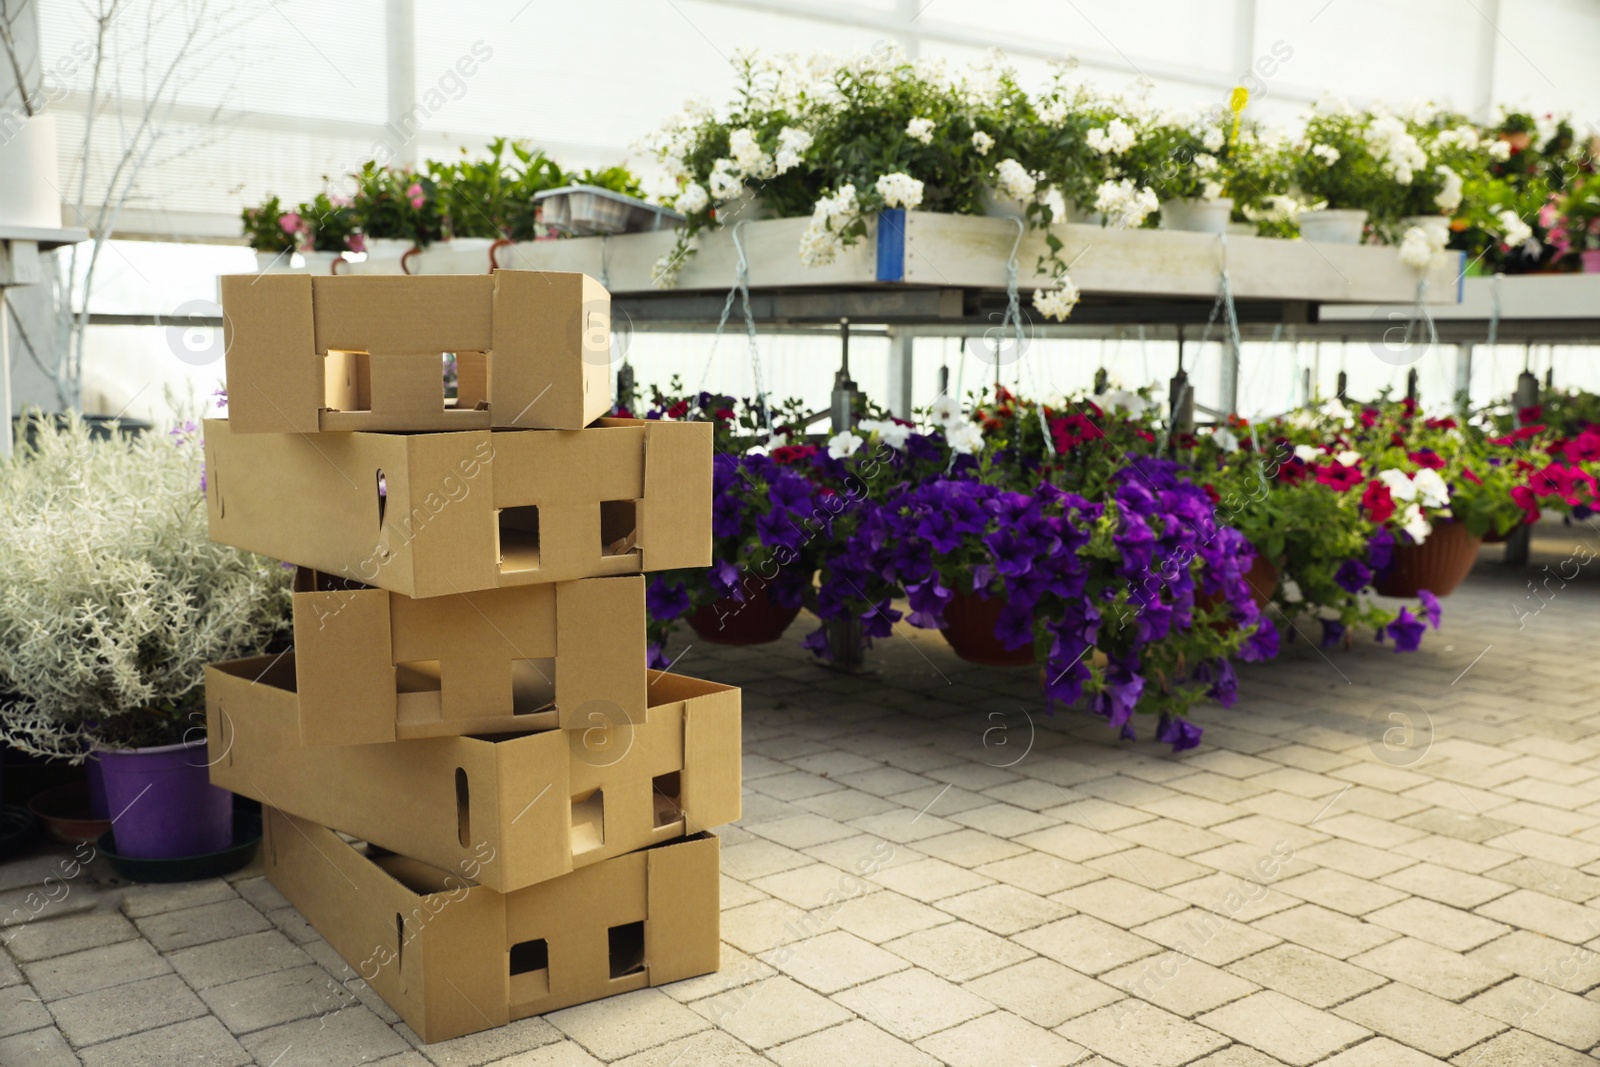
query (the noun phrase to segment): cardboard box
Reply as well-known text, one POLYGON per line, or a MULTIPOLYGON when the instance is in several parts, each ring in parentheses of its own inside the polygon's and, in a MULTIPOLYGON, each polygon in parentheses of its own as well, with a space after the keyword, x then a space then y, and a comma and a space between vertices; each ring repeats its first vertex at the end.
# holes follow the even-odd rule
POLYGON ((475 879, 500 893, 523 888, 618 855, 739 819, 741 794, 740 697, 738 689, 662 672, 649 673, 647 723, 517 734, 439 737, 366 745, 302 747, 294 655, 287 653, 207 666, 205 674, 211 782, 219 786, 442 868, 453 869, 485 849, 492 853, 475 879))
POLYGON ((239 433, 375 430, 426 431, 503 428, 581 429, 611 409, 610 295, 596 280, 579 273, 497 271, 477 276, 384 276, 234 275, 221 278, 230 418, 239 433), (444 354, 456 357, 458 398, 445 399, 444 354))
POLYGON ((595 428, 578 431, 471 431, 456 433, 241 434, 225 419, 204 423, 210 539, 416 598, 582 578, 711 565, 711 424, 603 418, 595 428))
POLYGON ((707 832, 620 856, 542 884, 503 895, 470 883, 464 869, 444 870, 343 838, 322 826, 268 808, 264 812, 263 858, 268 879, 331 944, 359 976, 427 1043, 440 1041, 607 996, 714 972, 720 966, 719 841, 707 832))
POLYGON ((344 745, 485 732, 509 732, 646 722, 646 659, 644 580, 637 576, 585 579, 419 600, 299 569, 293 599, 300 744, 344 745))

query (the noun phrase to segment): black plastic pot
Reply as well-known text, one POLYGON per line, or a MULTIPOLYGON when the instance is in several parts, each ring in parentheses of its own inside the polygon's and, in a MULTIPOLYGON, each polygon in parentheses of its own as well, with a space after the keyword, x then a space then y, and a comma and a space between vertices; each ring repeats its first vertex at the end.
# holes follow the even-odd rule
POLYGON ((161 859, 144 859, 120 856, 116 853, 115 830, 109 831, 100 838, 97 844, 98 852, 107 857, 118 874, 132 881, 155 883, 191 881, 219 877, 243 868, 254 858, 262 839, 262 825, 259 813, 234 811, 234 844, 226 849, 204 855, 161 859))

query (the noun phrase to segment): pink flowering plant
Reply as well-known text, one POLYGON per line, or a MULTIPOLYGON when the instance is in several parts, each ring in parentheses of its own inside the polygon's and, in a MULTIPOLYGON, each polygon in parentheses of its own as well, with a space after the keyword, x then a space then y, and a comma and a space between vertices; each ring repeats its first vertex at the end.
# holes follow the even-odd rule
POLYGON ((400 239, 408 241, 420 249, 444 236, 444 218, 438 203, 438 185, 433 177, 404 168, 381 167, 369 159, 354 177, 357 189, 353 199, 354 215, 364 238, 400 239))

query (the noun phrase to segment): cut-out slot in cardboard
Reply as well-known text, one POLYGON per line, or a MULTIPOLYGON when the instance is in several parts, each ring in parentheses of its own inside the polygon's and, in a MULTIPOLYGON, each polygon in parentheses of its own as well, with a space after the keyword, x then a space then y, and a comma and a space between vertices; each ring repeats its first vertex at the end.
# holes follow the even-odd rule
POLYGON ((395 916, 396 938, 397 943, 395 964, 397 969, 403 968, 403 957, 406 940, 406 936, 404 916, 397 912, 395 916))
POLYGON ((556 701, 556 684, 557 662, 555 657, 516 659, 512 661, 513 715, 527 715, 553 708, 556 701))
POLYGON ((498 508, 498 526, 500 571, 509 572, 537 570, 540 564, 539 508, 534 505, 498 508))
POLYGON ((603 790, 598 788, 572 798, 572 830, 571 834, 572 852, 574 856, 600 848, 604 843, 604 805, 603 790))
POLYGON ((464 768, 457 767, 455 771, 455 788, 457 812, 458 840, 463 848, 470 847, 471 834, 470 827, 470 797, 468 779, 464 768))
POLYGON ((482 410, 487 408, 491 373, 488 353, 477 351, 462 351, 454 354, 456 373, 455 397, 447 399, 447 405, 460 410, 482 410))
POLYGON ((652 781, 652 798, 655 815, 655 824, 658 828, 681 820, 683 816, 680 800, 681 788, 681 772, 675 771, 667 774, 656 776, 652 781))
POLYGON ((375 474, 378 521, 378 526, 381 532, 386 515, 387 507, 387 481, 385 473, 382 469, 378 469, 375 474))
POLYGON ((601 553, 605 556, 619 556, 638 552, 637 517, 637 500, 606 500, 600 502, 601 553))
POLYGON ((608 928, 610 976, 612 980, 643 972, 645 964, 645 933, 643 921, 637 921, 608 928))

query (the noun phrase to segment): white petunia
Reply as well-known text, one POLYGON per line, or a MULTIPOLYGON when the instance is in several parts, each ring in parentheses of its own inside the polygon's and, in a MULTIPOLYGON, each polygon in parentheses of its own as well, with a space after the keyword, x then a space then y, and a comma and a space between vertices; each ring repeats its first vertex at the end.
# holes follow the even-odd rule
POLYGON ((1528 242, 1533 236, 1532 228, 1513 210, 1505 209, 1498 214, 1497 220, 1503 232, 1503 242, 1507 248, 1516 248, 1528 242))
POLYGON ((1322 454, 1320 449, 1315 446, 1304 444, 1298 444, 1294 446, 1294 456, 1307 464, 1317 459, 1322 454))
POLYGON ((675 206, 678 211, 691 215, 698 213, 709 205, 710 200, 709 195, 704 187, 698 183, 690 182, 677 196, 675 206))
POLYGON ((905 129, 906 136, 924 145, 931 144, 935 128, 934 120, 924 117, 917 117, 910 120, 905 129))
POLYGON ((1225 427, 1217 427, 1212 434, 1212 439, 1223 452, 1232 453, 1239 451, 1240 445, 1237 437, 1232 431, 1225 427))
POLYGON ((982 433, 978 426, 969 422, 962 422, 946 428, 945 433, 946 439, 952 450, 959 454, 969 455, 979 450, 983 443, 982 433))
POLYGON ((1125 228, 1138 228, 1153 213, 1159 209, 1159 200, 1153 190, 1146 186, 1138 186, 1133 180, 1124 178, 1120 181, 1106 181, 1096 188, 1095 209, 1100 212, 1114 225, 1125 228))
POLYGON ((1135 418, 1141 415, 1148 409, 1148 402, 1137 394, 1118 389, 1094 398, 1095 403, 1104 410, 1114 412, 1119 411, 1126 412, 1135 418))
POLYGON ((1358 451, 1348 450, 1336 454, 1334 458, 1341 465, 1347 467, 1355 467, 1359 466, 1362 460, 1362 455, 1358 451))
POLYGON ((971 141, 976 152, 981 156, 986 156, 995 144, 994 138, 982 130, 973 132, 971 141))
POLYGON ((1431 267, 1436 253, 1435 241, 1423 227, 1412 226, 1405 232, 1398 254, 1400 261, 1407 266, 1419 271, 1426 271, 1431 267))
POLYGON ((1025 200, 1032 197, 1037 187, 1037 181, 1017 160, 1008 158, 996 164, 996 176, 999 191, 1008 199, 1025 200))
POLYGON ((1379 480, 1389 488, 1392 498, 1404 502, 1414 501, 1417 496, 1417 486, 1406 472, 1393 468, 1380 471, 1377 476, 1379 480))
POLYGON ((1212 180, 1205 180, 1201 189, 1201 199, 1210 202, 1215 201, 1221 197, 1224 191, 1223 187, 1219 182, 1212 180))
POLYGON ((1314 144, 1309 151, 1310 155, 1322 160, 1325 165, 1331 166, 1341 158, 1341 152, 1332 146, 1323 144, 1314 144))
POLYGON ((772 177, 775 169, 772 158, 765 153, 760 146, 753 131, 749 129, 738 129, 730 133, 730 154, 735 165, 745 176, 760 179, 772 177))
POLYGON ((710 194, 714 200, 721 202, 735 199, 742 195, 744 188, 744 179, 737 171, 735 161, 728 159, 719 159, 714 163, 709 179, 710 194))
POLYGON ((1066 102, 1058 99, 1053 99, 1037 108, 1038 116, 1043 123, 1050 126, 1057 126, 1063 123, 1070 113, 1070 107, 1066 102))
POLYGON ((911 427, 889 420, 863 420, 857 427, 864 432, 876 433, 882 442, 897 450, 903 450, 906 440, 913 431, 911 427))
POLYGON ((1046 318, 1064 322, 1070 315, 1081 298, 1080 291, 1069 277, 1063 276, 1058 287, 1035 289, 1032 300, 1035 309, 1046 318))
POLYGON ((1207 151, 1215 153, 1222 149, 1226 140, 1225 136, 1221 128, 1213 126, 1206 131, 1203 137, 1203 144, 1207 151))
POLYGON ((1444 215, 1453 215, 1459 207, 1463 198, 1463 179, 1458 173, 1448 166, 1442 164, 1435 167, 1435 172, 1443 177, 1444 185, 1435 197, 1435 204, 1444 215))
POLYGON ((961 418, 962 414, 962 406, 959 400, 946 394, 937 397, 931 406, 930 417, 936 425, 945 426, 961 418))
POLYGON ((1198 153, 1193 158, 1193 163, 1197 170, 1203 173, 1211 173, 1215 171, 1219 164, 1217 158, 1213 155, 1206 153, 1198 153))
POLYGON ((1137 140, 1137 134, 1133 127, 1121 118, 1112 118, 1106 127, 1090 129, 1086 136, 1086 141, 1090 148, 1102 155, 1122 155, 1134 146, 1137 140))
POLYGON ((1422 505, 1436 509, 1446 507, 1449 502, 1449 491, 1447 485, 1436 469, 1423 468, 1413 475, 1413 483, 1417 490, 1422 505))
POLYGON ((897 173, 881 176, 875 184, 875 188, 888 207, 912 210, 921 204, 924 191, 924 183, 904 173, 897 173))
POLYGON ((863 438, 848 430, 839 432, 829 439, 827 443, 829 456, 834 459, 841 459, 846 458, 854 454, 864 442, 863 438))
POLYGON ((1303 593, 1297 582, 1286 575, 1280 583, 1280 590, 1285 602, 1291 604, 1303 603, 1304 598, 1303 593))
POLYGON ((800 244, 800 257, 803 264, 810 267, 832 263, 843 244, 839 233, 861 211, 853 184, 845 184, 833 196, 820 198, 814 206, 812 218, 802 236, 800 244))
POLYGON ((1401 524, 1402 528, 1416 544, 1422 544, 1431 533, 1432 526, 1417 504, 1413 503, 1407 506, 1401 516, 1401 524))
POLYGON ((1492 161, 1503 162, 1509 159, 1512 153, 1512 145, 1507 141, 1497 139, 1489 144, 1487 151, 1492 161))
POLYGON ((813 136, 807 131, 791 127, 783 127, 779 134, 777 151, 775 155, 775 167, 777 175, 785 173, 800 163, 805 153, 813 142, 813 136))

